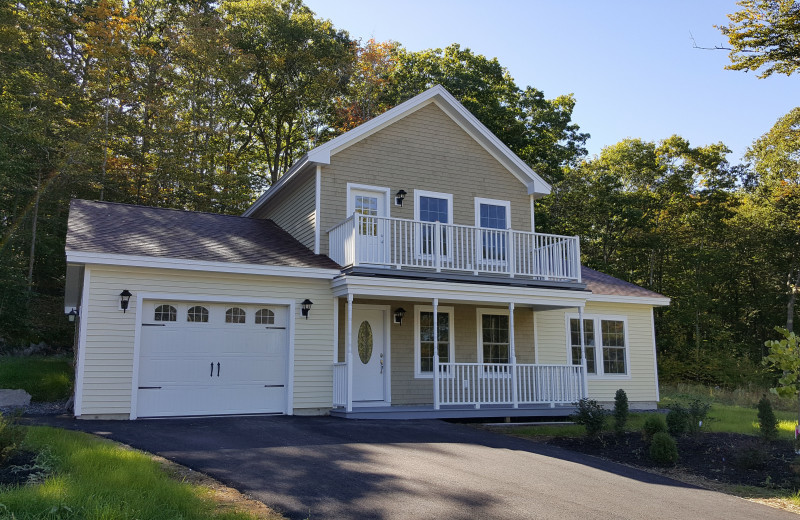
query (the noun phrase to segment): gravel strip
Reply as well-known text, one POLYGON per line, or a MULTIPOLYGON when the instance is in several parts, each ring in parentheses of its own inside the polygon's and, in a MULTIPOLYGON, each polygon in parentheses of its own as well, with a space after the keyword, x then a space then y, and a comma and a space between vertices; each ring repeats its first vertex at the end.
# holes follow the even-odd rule
POLYGON ((25 406, 0 407, 0 413, 4 415, 13 415, 22 411, 22 415, 29 416, 50 416, 66 414, 70 411, 67 400, 53 402, 33 402, 25 406))

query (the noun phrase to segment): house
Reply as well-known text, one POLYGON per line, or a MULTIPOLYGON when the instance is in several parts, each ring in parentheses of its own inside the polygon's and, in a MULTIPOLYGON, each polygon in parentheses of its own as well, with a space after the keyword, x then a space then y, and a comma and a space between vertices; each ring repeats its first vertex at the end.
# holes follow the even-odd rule
POLYGON ((437 86, 307 153, 240 217, 78 200, 71 202, 66 248, 67 262, 66 311, 77 315, 77 357, 74 414, 82 419, 266 413, 291 414, 334 414, 347 417, 451 417, 567 414, 581 396, 609 402, 618 388, 626 389, 632 408, 654 407, 658 399, 653 308, 670 303, 664 296, 581 266, 578 237, 535 234, 535 201, 550 192, 550 187, 443 88, 437 86))

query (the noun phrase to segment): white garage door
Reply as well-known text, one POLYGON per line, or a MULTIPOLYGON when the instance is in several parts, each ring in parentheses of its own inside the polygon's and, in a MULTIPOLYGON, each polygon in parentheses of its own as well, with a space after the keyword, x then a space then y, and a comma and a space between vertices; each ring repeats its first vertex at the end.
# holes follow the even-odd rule
POLYGON ((137 417, 270 413, 286 413, 287 403, 288 309, 283 306, 229 304, 196 302, 144 301, 143 305, 137 399, 137 417))

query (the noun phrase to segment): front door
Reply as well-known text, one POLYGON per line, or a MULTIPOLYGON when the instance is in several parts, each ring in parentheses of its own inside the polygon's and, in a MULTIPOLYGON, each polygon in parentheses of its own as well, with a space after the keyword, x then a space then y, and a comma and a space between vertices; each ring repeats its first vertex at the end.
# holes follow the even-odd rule
POLYGON ((381 265, 389 263, 388 241, 387 232, 389 223, 386 219, 387 213, 385 193, 362 189, 352 189, 350 193, 351 205, 356 220, 356 252, 359 263, 377 264, 381 265))
POLYGON ((353 401, 370 402, 385 401, 385 378, 386 374, 385 323, 386 311, 374 308, 354 308, 352 324, 353 372, 353 401))

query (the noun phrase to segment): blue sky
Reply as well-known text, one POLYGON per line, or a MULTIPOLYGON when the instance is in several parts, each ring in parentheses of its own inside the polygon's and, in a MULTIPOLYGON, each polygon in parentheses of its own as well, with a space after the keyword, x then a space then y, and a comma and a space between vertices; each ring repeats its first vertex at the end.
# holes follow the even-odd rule
POLYGON ((759 81, 753 73, 723 70, 729 62, 727 52, 693 49, 690 33, 701 47, 727 43, 714 25, 726 24, 726 14, 738 10, 734 0, 609 1, 471 0, 304 0, 313 11, 356 38, 398 41, 409 50, 436 48, 458 43, 490 58, 495 57, 507 68, 520 87, 531 85, 543 91, 548 98, 572 92, 578 101, 572 118, 591 136, 587 146, 591 155, 629 136, 655 141, 678 133, 695 146, 723 141, 732 151, 728 161, 739 162, 751 142, 770 129, 777 119, 799 104, 799 77, 774 76, 759 81))

